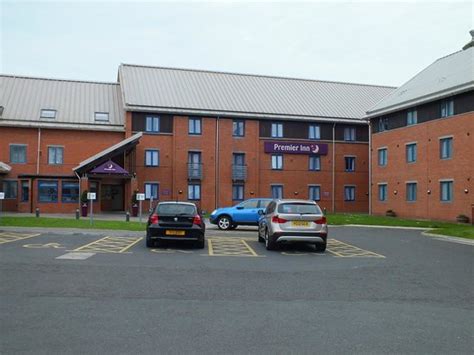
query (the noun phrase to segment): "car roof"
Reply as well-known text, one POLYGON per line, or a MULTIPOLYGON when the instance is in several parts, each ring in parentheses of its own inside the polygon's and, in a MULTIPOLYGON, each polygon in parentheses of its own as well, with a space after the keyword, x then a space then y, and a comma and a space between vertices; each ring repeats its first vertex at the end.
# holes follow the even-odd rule
POLYGON ((276 199, 275 201, 278 203, 304 203, 313 204, 317 204, 314 200, 300 199, 276 199))
POLYGON ((182 201, 162 201, 164 202, 160 202, 156 205, 174 204, 185 205, 197 207, 196 206, 194 203, 182 201))

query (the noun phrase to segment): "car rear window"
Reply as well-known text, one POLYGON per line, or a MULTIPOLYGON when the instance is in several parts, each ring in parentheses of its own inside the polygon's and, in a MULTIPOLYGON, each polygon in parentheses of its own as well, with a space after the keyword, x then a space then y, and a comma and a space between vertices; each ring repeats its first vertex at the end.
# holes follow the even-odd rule
POLYGON ((158 204, 156 211, 158 215, 162 214, 183 215, 194 215, 196 214, 196 210, 195 206, 182 204, 160 204, 159 206, 158 204))
POLYGON ((278 212, 280 213, 291 214, 321 214, 322 212, 318 205, 313 204, 297 203, 283 203, 278 206, 278 212))

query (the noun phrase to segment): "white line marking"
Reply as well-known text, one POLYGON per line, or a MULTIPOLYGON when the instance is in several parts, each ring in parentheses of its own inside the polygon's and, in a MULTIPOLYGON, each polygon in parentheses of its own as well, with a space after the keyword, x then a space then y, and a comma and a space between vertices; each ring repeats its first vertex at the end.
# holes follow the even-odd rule
POLYGON ((89 258, 96 254, 96 253, 75 252, 70 252, 70 253, 65 254, 55 258, 57 259, 76 260, 84 260, 89 258))

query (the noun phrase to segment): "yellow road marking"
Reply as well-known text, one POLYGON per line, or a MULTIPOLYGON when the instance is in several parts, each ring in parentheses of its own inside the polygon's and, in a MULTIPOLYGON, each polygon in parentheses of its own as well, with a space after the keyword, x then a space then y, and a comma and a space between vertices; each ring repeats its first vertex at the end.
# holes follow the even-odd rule
POLYGON ((250 247, 246 241, 242 239, 241 241, 248 249, 254 256, 258 256, 258 254, 250 247))
POLYGON ((23 247, 28 248, 50 248, 59 249, 63 249, 66 247, 62 247, 61 244, 57 243, 48 243, 44 244, 27 244, 23 245, 23 247))
POLYGON ((139 242, 144 238, 141 237, 139 238, 134 242, 133 242, 128 246, 124 248, 119 252, 122 253, 129 249, 133 246, 139 242))
POLYGON ((0 233, 0 244, 3 244, 20 240, 22 240, 38 236, 41 234, 26 234, 11 232, 3 232, 5 233, 0 233))
POLYGON ((213 256, 214 254, 212 244, 212 240, 210 239, 208 239, 208 251, 210 256, 213 256))
POLYGON ((330 239, 328 242, 328 252, 329 252, 339 257, 347 258, 352 257, 369 257, 386 258, 383 255, 367 250, 360 248, 356 246, 339 241, 340 240, 330 239))
POLYGON ((260 257, 244 240, 235 238, 230 239, 222 237, 222 238, 216 237, 218 238, 209 238, 208 241, 209 256, 233 256, 256 257, 260 257))
POLYGON ((124 253, 133 246, 143 239, 142 237, 135 238, 131 237, 112 237, 108 236, 92 242, 73 250, 75 252, 93 252, 116 253, 124 253))

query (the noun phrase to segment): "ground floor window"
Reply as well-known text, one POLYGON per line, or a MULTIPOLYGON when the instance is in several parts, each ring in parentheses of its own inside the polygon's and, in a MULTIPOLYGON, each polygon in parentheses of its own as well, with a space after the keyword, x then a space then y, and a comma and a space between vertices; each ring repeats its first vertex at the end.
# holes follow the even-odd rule
POLYGON ((344 189, 344 197, 345 201, 355 201, 355 186, 345 186, 344 189))
POLYGON ((272 198, 277 199, 282 199, 283 197, 283 185, 272 185, 271 188, 271 192, 272 198))
POLYGON ((201 198, 201 188, 200 184, 189 184, 188 187, 188 200, 200 200, 201 198))
POLYGON ((235 201, 239 201, 244 199, 244 185, 240 184, 235 184, 234 183, 232 192, 233 200, 235 201))
POLYGON ((417 199, 417 183, 407 183, 406 186, 406 200, 409 201, 416 201, 417 199))
POLYGON ((78 182, 68 181, 63 181, 62 184, 62 189, 61 193, 62 197, 62 202, 67 203, 77 203, 79 200, 79 184, 78 182))
POLYGON ((149 200, 149 199, 153 198, 155 200, 159 199, 158 198, 159 184, 157 183, 145 183, 145 199, 149 200))
POLYGON ((386 201, 387 199, 387 184, 379 184, 378 187, 378 197, 379 201, 386 201))
POLYGON ((38 198, 39 202, 57 202, 58 200, 58 182, 56 181, 39 180, 38 183, 38 198))
POLYGON ((18 186, 17 181, 13 181, 5 180, 7 181, 3 181, 3 191, 5 194, 4 198, 7 199, 16 199, 18 194, 18 190, 17 192, 18 186))
POLYGON ((443 181, 441 182, 440 183, 440 197, 441 201, 445 202, 449 202, 452 201, 453 197, 453 181, 443 181))
POLYGON ((21 183, 21 202, 28 202, 29 200, 29 181, 27 180, 22 180, 21 183))
POLYGON ((310 200, 319 201, 320 199, 320 186, 309 186, 308 189, 308 195, 310 200))

